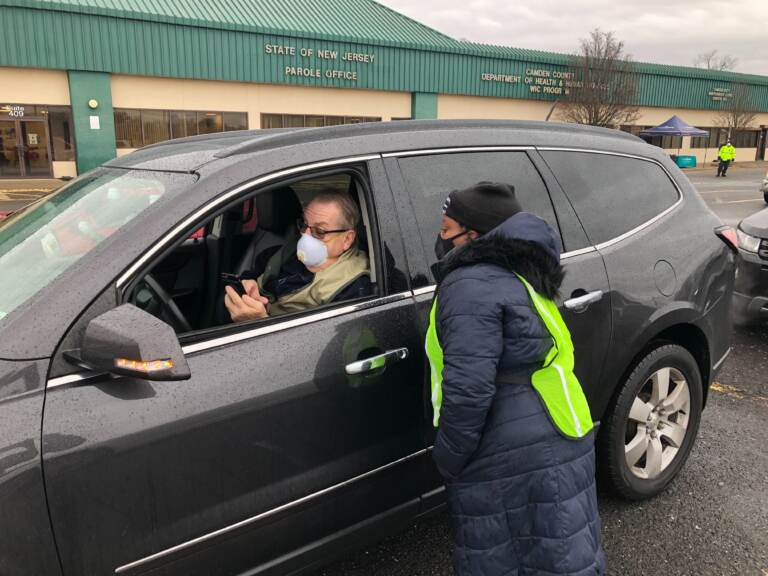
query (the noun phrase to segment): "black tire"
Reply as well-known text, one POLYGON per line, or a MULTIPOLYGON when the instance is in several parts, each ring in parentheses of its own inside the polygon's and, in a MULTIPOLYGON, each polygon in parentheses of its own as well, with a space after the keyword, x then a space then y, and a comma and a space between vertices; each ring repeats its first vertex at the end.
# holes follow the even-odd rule
POLYGON ((683 347, 673 344, 659 344, 637 362, 615 397, 614 406, 606 413, 599 434, 599 464, 602 481, 619 496, 631 500, 642 500, 659 494, 677 475, 688 458, 696 437, 701 417, 702 401, 702 382, 700 370, 693 356, 683 347), (652 479, 640 478, 631 471, 625 456, 625 444, 633 434, 631 428, 639 426, 629 420, 630 410, 637 396, 645 393, 652 376, 662 368, 671 368, 679 372, 687 381, 690 397, 687 426, 684 438, 674 458, 659 475, 652 479))

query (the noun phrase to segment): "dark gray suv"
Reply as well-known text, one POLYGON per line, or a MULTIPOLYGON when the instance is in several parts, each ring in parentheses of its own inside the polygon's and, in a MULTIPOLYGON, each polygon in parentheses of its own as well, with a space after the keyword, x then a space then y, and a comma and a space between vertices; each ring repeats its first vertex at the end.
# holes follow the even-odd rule
POLYGON ((378 536, 444 505, 444 491, 429 454, 434 435, 423 351, 427 313, 435 286, 430 270, 442 203, 448 191, 486 180, 513 183, 524 208, 546 219, 561 235, 566 276, 561 305, 576 347, 577 370, 600 428, 599 456, 605 481, 624 496, 637 499, 657 494, 679 472, 694 442, 711 379, 728 354, 734 266, 733 230, 725 230, 664 152, 622 132, 544 123, 414 121, 289 131, 270 130, 212 135, 157 144, 106 164, 0 223, 0 571, 4 574, 287 574, 314 567, 353 544, 378 536), (233 324, 222 306, 225 276, 258 267, 262 254, 294 244, 301 205, 328 188, 350 195, 363 213, 356 240, 370 260, 371 294, 269 319, 233 324))

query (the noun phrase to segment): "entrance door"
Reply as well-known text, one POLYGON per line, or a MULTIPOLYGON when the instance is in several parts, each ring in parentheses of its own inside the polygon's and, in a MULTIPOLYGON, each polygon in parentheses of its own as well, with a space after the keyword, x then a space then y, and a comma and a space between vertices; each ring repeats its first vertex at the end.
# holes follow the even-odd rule
POLYGON ((18 149, 18 122, 13 120, 9 121, 0 121, 0 177, 19 177, 22 175, 18 149))
POLYGON ((49 142, 47 131, 47 123, 44 121, 28 120, 19 120, 20 128, 21 152, 20 156, 21 160, 23 175, 30 177, 51 177, 51 168, 49 142))
POLYGON ((7 120, 0 121, 0 177, 51 177, 52 173, 47 123, 45 120, 25 119, 21 120, 7 120))

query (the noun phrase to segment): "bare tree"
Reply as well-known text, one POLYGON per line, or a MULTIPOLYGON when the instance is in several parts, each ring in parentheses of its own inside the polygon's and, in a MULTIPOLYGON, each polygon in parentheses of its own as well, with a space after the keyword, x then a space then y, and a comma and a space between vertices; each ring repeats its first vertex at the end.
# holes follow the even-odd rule
POLYGON ((750 127, 757 117, 757 107, 755 103, 754 95, 749 85, 740 84, 733 84, 731 90, 724 97, 723 106, 721 111, 715 119, 715 123, 719 126, 727 129, 729 138, 736 131, 745 129, 750 127))
POLYGON ((617 127, 623 124, 631 124, 639 118, 639 111, 636 103, 638 87, 638 78, 631 57, 624 53, 624 43, 616 39, 613 32, 604 32, 597 28, 590 33, 589 38, 581 40, 580 52, 570 58, 569 67, 559 117, 565 121, 604 127, 617 127))
POLYGON ((734 69, 739 61, 734 57, 726 54, 722 55, 718 55, 718 51, 715 49, 699 54, 694 60, 694 66, 696 67, 719 71, 729 71, 734 69))

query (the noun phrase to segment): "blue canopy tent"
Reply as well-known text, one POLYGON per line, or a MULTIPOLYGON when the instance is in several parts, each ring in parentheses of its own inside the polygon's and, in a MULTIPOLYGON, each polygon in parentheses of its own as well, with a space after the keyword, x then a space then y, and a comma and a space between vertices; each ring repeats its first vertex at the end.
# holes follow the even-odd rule
MULTIPOLYGON (((677 136, 709 137, 709 131, 698 129, 688 124, 675 115, 663 123, 655 127, 644 130, 639 133, 641 137, 645 136, 649 137, 658 136, 677 136)), ((704 163, 706 163, 706 147, 705 154, 704 163)), ((680 150, 678 147, 678 156, 680 150)))

